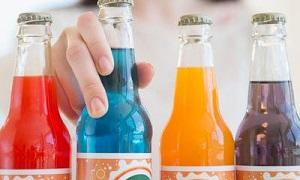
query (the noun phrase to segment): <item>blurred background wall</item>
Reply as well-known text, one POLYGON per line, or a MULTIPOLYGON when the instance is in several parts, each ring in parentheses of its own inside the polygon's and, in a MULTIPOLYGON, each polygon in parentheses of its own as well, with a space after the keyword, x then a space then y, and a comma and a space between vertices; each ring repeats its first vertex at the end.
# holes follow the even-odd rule
MULTIPOLYGON (((156 72, 153 82, 147 89, 141 91, 142 99, 150 114, 154 130, 153 144, 154 160, 154 169, 155 167, 154 179, 158 179, 159 161, 159 155, 158 151, 161 132, 167 121, 172 108, 173 90, 177 60, 177 51, 178 51, 176 19, 183 13, 198 12, 212 16, 215 22, 214 27, 214 35, 213 44, 215 55, 215 62, 217 73, 217 79, 219 90, 221 111, 228 125, 235 134, 245 112, 247 100, 249 66, 251 53, 251 29, 250 18, 253 13, 274 11, 286 14, 288 23, 287 24, 288 39, 287 40, 289 59, 291 69, 297 107, 300 108, 300 72, 298 69, 300 66, 300 51, 298 50, 300 39, 300 24, 298 23, 300 18, 300 1, 288 0, 281 1, 267 0, 238 0, 227 2, 210 2, 202 0, 152 0, 144 6, 146 0, 136 0, 137 6, 135 28, 135 35, 137 54, 137 59, 146 59, 154 65, 156 72), (165 14, 150 13, 164 7, 165 14), (148 14, 142 13, 147 10, 148 14)), ((2 124, 8 111, 10 95, 11 82, 15 60, 16 30, 16 20, 19 13, 25 11, 45 11, 49 12, 54 16, 53 33, 53 43, 64 27, 75 24, 77 18, 81 12, 91 10, 97 13, 97 9, 96 5, 92 5, 84 6, 76 0, 45 0, 41 1, 37 0, 11 0, 1 2, 0 11, 0 80, 1 84, 0 95, 0 125, 2 124)), ((74 139, 75 128, 69 125, 69 127, 74 139)))

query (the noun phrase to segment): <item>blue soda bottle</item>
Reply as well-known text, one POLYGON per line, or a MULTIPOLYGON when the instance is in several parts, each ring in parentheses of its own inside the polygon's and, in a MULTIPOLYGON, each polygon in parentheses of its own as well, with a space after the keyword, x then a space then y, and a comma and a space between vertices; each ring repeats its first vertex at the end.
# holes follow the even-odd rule
POLYGON ((110 44, 114 60, 114 71, 109 75, 100 77, 108 95, 109 108, 107 114, 98 119, 93 119, 89 115, 85 107, 78 122, 77 131, 77 138, 78 143, 77 148, 77 179, 133 179, 144 180, 151 179, 152 174, 151 169, 151 147, 152 127, 148 116, 140 101, 137 85, 138 81, 135 60, 131 22, 133 21, 132 12, 133 0, 99 0, 98 3, 100 10, 99 18, 104 29, 107 39, 110 44))

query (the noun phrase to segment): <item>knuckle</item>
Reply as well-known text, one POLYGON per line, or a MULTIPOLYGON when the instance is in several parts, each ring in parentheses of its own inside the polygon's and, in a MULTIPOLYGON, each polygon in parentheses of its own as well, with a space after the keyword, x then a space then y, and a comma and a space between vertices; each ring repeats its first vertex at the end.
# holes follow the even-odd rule
POLYGON ((78 44, 74 44, 74 45, 69 46, 66 51, 66 56, 68 61, 75 61, 75 60, 79 59, 80 56, 84 53, 85 49, 83 45, 78 44))
POLYGON ((70 105, 73 110, 77 113, 81 112, 84 106, 84 103, 78 100, 77 100, 73 99, 75 100, 70 100, 70 105))
POLYGON ((77 20, 77 24, 78 26, 85 25, 85 24, 90 22, 94 20, 95 19, 95 15, 91 12, 86 12, 88 13, 85 13, 79 16, 77 20))
POLYGON ((66 35, 72 33, 70 32, 74 32, 75 27, 73 27, 69 26, 71 27, 67 27, 63 30, 63 34, 66 35))
POLYGON ((91 47, 91 48, 96 49, 100 49, 102 44, 99 40, 94 40, 89 43, 91 47))
POLYGON ((99 92, 99 85, 96 83, 88 83, 84 85, 83 88, 83 92, 87 94, 88 96, 92 96, 97 92, 99 92))
POLYGON ((101 53, 104 54, 101 50, 102 49, 101 45, 103 44, 99 41, 97 40, 93 40, 95 41, 91 41, 89 44, 89 48, 95 53, 93 55, 95 59, 99 59, 101 55, 101 53))

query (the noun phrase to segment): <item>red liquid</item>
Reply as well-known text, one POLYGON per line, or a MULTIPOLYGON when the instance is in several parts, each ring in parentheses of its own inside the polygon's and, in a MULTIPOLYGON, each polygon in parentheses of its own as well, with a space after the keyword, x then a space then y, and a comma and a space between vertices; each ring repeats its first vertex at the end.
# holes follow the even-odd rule
POLYGON ((57 104, 57 99, 54 79, 50 76, 33 76, 29 77, 16 77, 14 78, 10 112, 4 125, 0 130, 0 169, 43 169, 66 168, 70 168, 70 136, 59 114, 57 104))

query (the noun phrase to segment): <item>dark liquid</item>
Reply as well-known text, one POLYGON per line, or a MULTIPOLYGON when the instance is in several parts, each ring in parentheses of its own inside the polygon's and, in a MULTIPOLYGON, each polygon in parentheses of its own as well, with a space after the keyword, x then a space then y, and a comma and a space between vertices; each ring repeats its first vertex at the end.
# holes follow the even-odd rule
POLYGON ((247 112, 236 136, 236 161, 237 165, 264 166, 289 166, 300 165, 300 122, 294 104, 292 85, 290 81, 279 81, 277 82, 251 82, 250 84, 249 99, 247 112))
POLYGON ((106 90, 109 103, 109 108, 107 113, 102 117, 96 120, 89 116, 89 115, 85 107, 79 120, 77 129, 78 145, 78 152, 87 153, 151 153, 151 147, 152 127, 148 116, 140 101, 137 89, 137 76, 133 49, 118 49, 114 48, 112 51, 114 59, 114 71, 109 76, 101 77, 101 80, 106 90))

